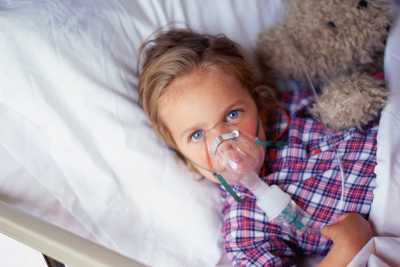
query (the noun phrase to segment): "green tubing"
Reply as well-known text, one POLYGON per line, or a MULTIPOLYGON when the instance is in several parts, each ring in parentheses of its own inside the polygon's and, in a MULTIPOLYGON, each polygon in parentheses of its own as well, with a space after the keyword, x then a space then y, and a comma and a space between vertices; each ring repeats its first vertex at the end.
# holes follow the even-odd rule
POLYGON ((242 200, 236 193, 233 189, 226 181, 223 176, 219 174, 214 172, 213 175, 217 178, 220 183, 224 188, 237 202, 241 202, 242 200))
POLYGON ((286 142, 284 141, 268 141, 270 140, 263 141, 257 138, 256 139, 256 143, 257 145, 261 145, 265 147, 266 148, 271 147, 269 146, 273 146, 277 148, 281 148, 286 145, 286 142))

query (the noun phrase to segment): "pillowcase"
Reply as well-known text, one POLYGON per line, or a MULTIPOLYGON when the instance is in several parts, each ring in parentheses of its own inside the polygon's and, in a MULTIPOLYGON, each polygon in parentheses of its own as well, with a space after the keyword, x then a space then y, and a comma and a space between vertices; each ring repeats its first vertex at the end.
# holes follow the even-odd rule
POLYGON ((137 104, 136 82, 136 67, 139 47, 143 40, 156 30, 172 22, 206 33, 223 33, 237 41, 249 52, 254 48, 257 33, 280 18, 283 8, 281 1, 242 0, 166 1, 128 1, 86 0, 76 1, 54 0, 0 0, 0 81, 0 119, 2 126, 0 133, 0 158, 8 162, 0 171, 0 195, 17 207, 151 266, 215 266, 221 257, 219 195, 217 187, 209 183, 196 181, 195 177, 155 135, 149 125, 145 115, 137 104))

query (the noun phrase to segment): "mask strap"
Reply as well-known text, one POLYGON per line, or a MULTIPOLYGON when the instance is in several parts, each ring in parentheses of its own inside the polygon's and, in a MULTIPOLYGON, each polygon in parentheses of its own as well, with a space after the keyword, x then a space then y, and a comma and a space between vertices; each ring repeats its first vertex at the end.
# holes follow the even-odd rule
POLYGON ((264 148, 267 148, 273 146, 277 148, 281 148, 286 145, 287 142, 281 140, 277 141, 271 141, 269 140, 263 141, 257 138, 256 140, 256 144, 264 146, 264 148))
POLYGON ((224 178, 223 176, 215 172, 201 166, 195 162, 189 159, 187 159, 195 165, 204 170, 211 173, 219 182, 223 187, 237 202, 241 202, 242 200, 229 184, 224 178))
POLYGON ((236 193, 233 189, 226 181, 223 176, 217 173, 213 172, 214 177, 217 178, 220 183, 224 188, 237 202, 241 202, 242 200, 236 193))
POLYGON ((259 132, 260 124, 259 126, 260 118, 257 122, 256 135, 256 144, 264 146, 264 148, 267 148, 273 146, 277 148, 281 148, 287 144, 287 142, 282 140, 277 140, 279 139, 287 132, 290 124, 290 117, 285 109, 282 108, 282 109, 285 113, 288 119, 288 122, 286 127, 283 132, 282 132, 273 140, 267 140, 263 141, 259 139, 259 132))

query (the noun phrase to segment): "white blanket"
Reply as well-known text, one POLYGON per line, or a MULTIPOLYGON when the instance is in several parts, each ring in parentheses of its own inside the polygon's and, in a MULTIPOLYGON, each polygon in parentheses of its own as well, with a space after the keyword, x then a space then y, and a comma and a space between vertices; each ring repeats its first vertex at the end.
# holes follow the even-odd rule
POLYGON ((378 132, 377 165, 375 170, 377 177, 377 186, 374 192, 374 199, 372 205, 370 216, 370 221, 373 223, 377 236, 366 245, 353 260, 349 265, 350 267, 361 266, 377 267, 396 266, 400 266, 400 176, 400 75, 400 23, 397 23, 390 35, 386 49, 385 56, 385 74, 391 93, 388 104, 383 110, 378 132))
POLYGON ((10 0, 0 0, 0 198, 39 217, 96 241, 110 248, 151 266, 172 267, 215 266, 221 257, 219 201, 219 191, 211 184, 196 182, 188 171, 158 139, 150 128, 144 113, 137 105, 136 80, 137 49, 143 40, 156 30, 172 22, 190 26, 198 31, 212 33, 224 33, 238 42, 247 50, 253 49, 258 32, 278 18, 282 7, 281 0, 201 0, 10 0))

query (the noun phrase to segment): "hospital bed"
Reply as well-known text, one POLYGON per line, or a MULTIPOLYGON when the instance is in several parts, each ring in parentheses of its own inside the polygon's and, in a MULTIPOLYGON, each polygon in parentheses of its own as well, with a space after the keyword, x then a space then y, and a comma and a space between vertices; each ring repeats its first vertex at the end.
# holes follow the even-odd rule
MULTIPOLYGON (((75 0, 0 0, 0 201, 0 232, 20 241, 69 266, 186 266, 230 266, 222 252, 220 236, 219 193, 214 186, 198 180, 155 136, 137 103, 136 86, 136 66, 139 44, 153 32, 168 24, 190 27, 200 32, 223 33, 241 44, 250 57, 258 32, 274 24, 284 15, 285 1, 275 0, 202 0, 75 0)), ((397 152, 397 136, 388 127, 394 127, 392 115, 384 115, 386 124, 380 128, 379 173, 396 177, 395 159, 397 152)), ((400 230, 387 230, 385 217, 391 209, 382 209, 382 203, 378 203, 371 215, 384 235, 400 235, 400 230)), ((384 184, 380 188, 383 197, 396 188, 384 184)), ((398 226, 400 219, 395 217, 388 224, 398 226)), ((385 114, 396 114, 391 103, 385 114)))

